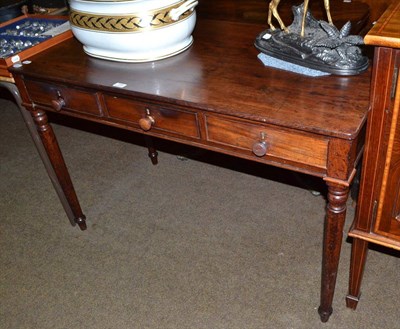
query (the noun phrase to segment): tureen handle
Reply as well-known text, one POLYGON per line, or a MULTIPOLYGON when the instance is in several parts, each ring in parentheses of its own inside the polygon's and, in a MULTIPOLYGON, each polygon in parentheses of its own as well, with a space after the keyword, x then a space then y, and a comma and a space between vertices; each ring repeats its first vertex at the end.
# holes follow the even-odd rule
POLYGON ((170 18, 174 21, 177 21, 182 14, 190 10, 193 10, 196 5, 197 7, 198 1, 196 0, 189 0, 187 1, 177 8, 172 9, 169 13, 170 18))

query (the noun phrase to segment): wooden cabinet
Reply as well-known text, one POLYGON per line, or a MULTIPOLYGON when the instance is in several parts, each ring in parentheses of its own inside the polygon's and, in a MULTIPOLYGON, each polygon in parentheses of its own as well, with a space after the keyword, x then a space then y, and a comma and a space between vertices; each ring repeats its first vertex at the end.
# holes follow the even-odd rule
POLYGON ((390 4, 391 3, 396 1, 398 0, 361 0, 361 2, 368 4, 370 8, 370 15, 371 21, 376 21, 384 12, 390 4))
POLYGON ((360 287, 368 249, 368 243, 374 243, 400 250, 400 125, 399 121, 400 101, 400 81, 399 77, 400 59, 400 2, 396 2, 391 5, 378 22, 365 38, 365 43, 376 46, 375 50, 371 98, 371 108, 368 118, 367 133, 358 206, 354 223, 349 233, 354 239, 353 243, 351 261, 349 293, 347 297, 347 306, 355 310, 360 294, 360 287))

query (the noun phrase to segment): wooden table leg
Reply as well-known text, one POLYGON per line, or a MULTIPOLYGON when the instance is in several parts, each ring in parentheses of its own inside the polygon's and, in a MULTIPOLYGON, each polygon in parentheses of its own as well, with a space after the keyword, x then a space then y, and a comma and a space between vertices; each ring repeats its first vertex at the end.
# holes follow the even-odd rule
POLYGON ((81 230, 86 230, 86 218, 82 212, 77 196, 75 191, 67 168, 53 130, 51 126, 49 125, 47 116, 45 112, 41 110, 33 109, 31 112, 33 120, 35 123, 43 145, 62 189, 74 216, 74 220, 79 226, 81 230))
POLYGON ((148 149, 148 155, 153 165, 157 165, 158 163, 158 153, 155 147, 154 148, 154 143, 152 137, 147 135, 144 135, 146 145, 148 149))
POLYGON ((349 193, 349 186, 327 181, 328 191, 328 199, 327 212, 325 221, 323 247, 322 271, 321 286, 321 302, 318 311, 322 322, 327 322, 333 310, 332 305, 338 269, 343 233, 343 229, 346 213, 346 204, 349 193))
POLYGON ((349 289, 348 295, 346 297, 346 306, 354 310, 356 309, 360 296, 360 291, 363 274, 367 257, 368 251, 368 242, 362 239, 354 238, 352 246, 350 270, 349 289))
POLYGON ((22 116, 38 152, 47 172, 55 190, 68 217, 72 225, 76 224, 74 217, 75 217, 69 204, 59 183, 51 163, 45 150, 40 137, 36 128, 35 124, 29 111, 22 106, 22 101, 17 87, 13 83, 0 81, 0 86, 4 87, 10 91, 14 98, 22 116))

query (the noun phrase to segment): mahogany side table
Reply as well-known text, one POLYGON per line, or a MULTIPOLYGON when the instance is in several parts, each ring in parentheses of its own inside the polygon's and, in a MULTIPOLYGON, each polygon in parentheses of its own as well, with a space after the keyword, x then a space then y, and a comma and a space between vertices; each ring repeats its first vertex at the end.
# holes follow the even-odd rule
POLYGON ((82 51, 82 46, 73 38, 30 58, 31 64, 11 69, 25 106, 31 113, 46 151, 73 212, 75 221, 82 229, 86 228, 86 222, 55 135, 48 122, 46 112, 51 111, 157 137, 246 159, 319 177, 326 182, 328 189, 328 202, 324 226, 320 315, 323 322, 327 321, 332 311, 332 304, 340 254, 348 193, 364 144, 364 128, 369 105, 370 71, 356 76, 329 76, 313 78, 265 67, 257 58, 258 53, 253 44, 255 38, 265 27, 261 25, 205 19, 199 19, 194 34, 194 44, 190 49, 174 57, 152 63, 117 63, 89 57, 82 51))

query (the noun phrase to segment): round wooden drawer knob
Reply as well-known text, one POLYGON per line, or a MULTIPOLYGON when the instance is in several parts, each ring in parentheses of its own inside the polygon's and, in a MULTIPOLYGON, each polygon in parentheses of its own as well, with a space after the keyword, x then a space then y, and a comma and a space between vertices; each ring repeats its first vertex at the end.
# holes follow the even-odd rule
POLYGON ((267 151, 267 144, 265 140, 266 136, 267 135, 263 132, 261 132, 260 135, 260 141, 253 144, 253 146, 252 150, 255 155, 259 157, 266 155, 267 151))
POLYGON ((140 119, 139 122, 139 126, 140 126, 142 130, 146 131, 150 130, 155 123, 155 121, 153 117, 148 115, 148 116, 145 117, 140 119))
POLYGON ((61 97, 60 96, 57 100, 53 100, 51 101, 52 105, 52 106, 56 111, 60 111, 65 105, 65 100, 61 97))
POLYGON ((266 142, 262 141, 263 142, 257 142, 253 144, 253 148, 252 150, 255 155, 259 157, 260 157, 264 156, 267 152, 267 146, 266 142))

